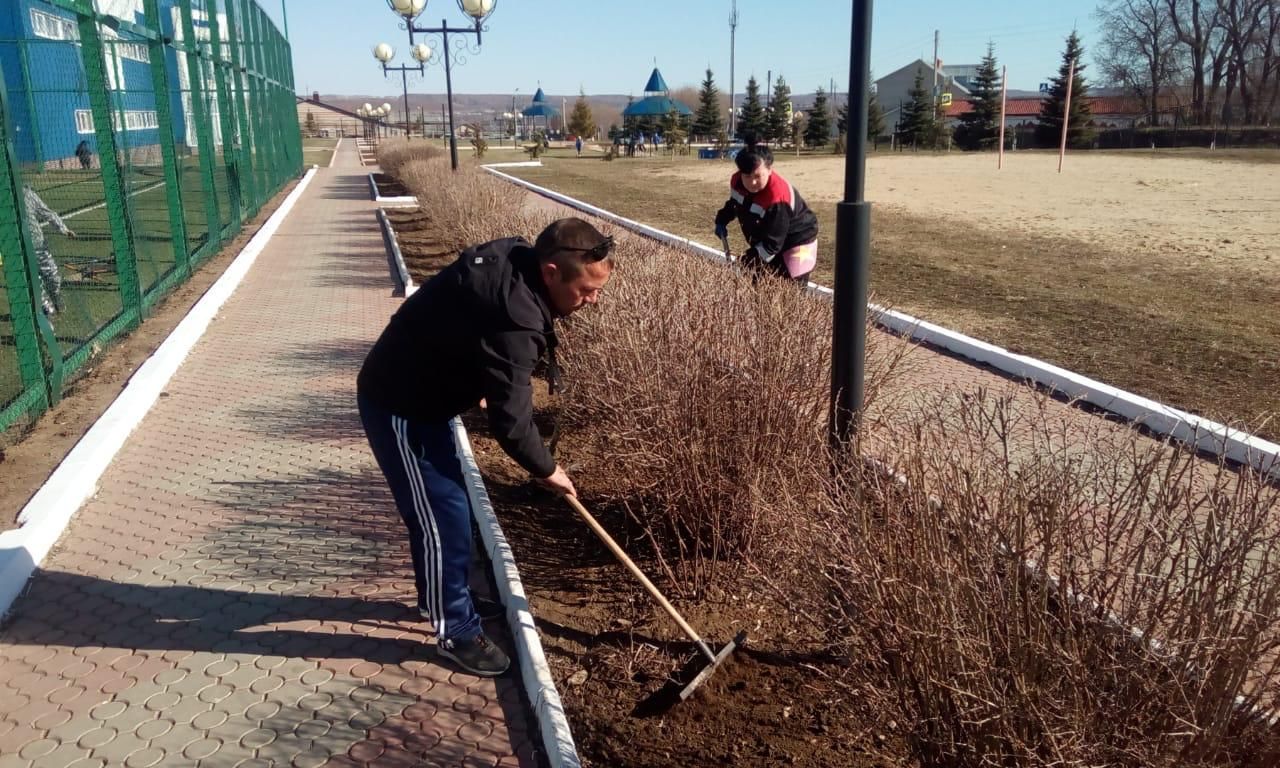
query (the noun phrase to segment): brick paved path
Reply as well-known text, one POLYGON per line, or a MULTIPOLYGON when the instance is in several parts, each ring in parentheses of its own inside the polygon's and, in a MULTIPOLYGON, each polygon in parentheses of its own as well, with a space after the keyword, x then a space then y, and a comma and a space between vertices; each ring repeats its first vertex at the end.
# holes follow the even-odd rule
POLYGON ((101 481, 98 495, 81 510, 0 631, 0 766, 168 766, 535 765, 532 723, 513 678, 486 681, 433 663, 431 626, 415 619, 411 571, 399 520, 363 438, 354 406, 354 377, 364 353, 397 304, 365 177, 351 141, 343 142, 336 165, 319 174, 101 481))

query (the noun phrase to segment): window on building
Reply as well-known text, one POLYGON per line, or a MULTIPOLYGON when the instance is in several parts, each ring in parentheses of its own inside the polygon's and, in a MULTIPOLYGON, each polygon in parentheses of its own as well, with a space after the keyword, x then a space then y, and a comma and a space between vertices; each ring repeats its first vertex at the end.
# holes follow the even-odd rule
POLYGON ((37 37, 54 40, 79 41, 78 25, 73 20, 43 12, 32 8, 30 12, 33 31, 37 37))
MULTIPOLYGON (((134 131, 154 129, 158 128, 158 120, 156 111, 142 110, 128 110, 124 112, 122 127, 121 114, 118 110, 112 110, 112 116, 114 131, 119 132, 123 130, 134 131)), ((77 133, 88 134, 94 132, 91 109, 79 109, 75 111, 77 133)))
POLYGON ((133 42, 115 42, 114 46, 117 56, 145 63, 149 63, 149 49, 145 44, 133 42))

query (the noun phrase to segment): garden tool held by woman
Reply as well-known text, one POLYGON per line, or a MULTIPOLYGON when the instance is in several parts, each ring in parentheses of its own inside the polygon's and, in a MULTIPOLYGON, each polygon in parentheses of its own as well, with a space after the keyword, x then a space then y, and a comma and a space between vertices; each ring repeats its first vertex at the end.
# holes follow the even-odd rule
MULTIPOLYGON (((696 646, 705 664, 679 691, 679 700, 684 701, 713 674, 726 658, 745 642, 747 635, 746 630, 742 631, 716 654, 670 603, 599 523, 573 495, 565 495, 566 499, 618 559, 636 577, 655 600, 669 615, 686 635, 696 646)), ((690 664, 685 667, 691 673, 696 667, 690 664)))
POLYGON ((721 240, 724 251, 725 258, 728 263, 732 265, 736 262, 736 258, 733 254, 728 239, 727 235, 721 235, 721 240))

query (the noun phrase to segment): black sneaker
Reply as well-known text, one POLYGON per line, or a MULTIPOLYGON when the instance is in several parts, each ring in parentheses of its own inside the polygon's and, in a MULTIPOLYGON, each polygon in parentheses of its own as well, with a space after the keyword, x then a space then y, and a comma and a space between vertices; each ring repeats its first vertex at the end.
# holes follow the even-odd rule
POLYGON ((472 594, 472 598, 473 606, 479 617, 483 620, 491 620, 504 618, 506 614, 505 607, 499 602, 472 594))
POLYGON ((466 671, 481 677, 494 677, 506 673, 511 663, 506 654, 489 640, 482 632, 474 637, 463 640, 443 640, 438 643, 437 654, 452 661, 466 671))
MULTIPOLYGON (((484 621, 505 618, 505 607, 499 602, 472 594, 473 607, 480 619, 484 621)), ((430 613, 424 608, 419 608, 418 611, 421 618, 427 621, 433 621, 430 613)))

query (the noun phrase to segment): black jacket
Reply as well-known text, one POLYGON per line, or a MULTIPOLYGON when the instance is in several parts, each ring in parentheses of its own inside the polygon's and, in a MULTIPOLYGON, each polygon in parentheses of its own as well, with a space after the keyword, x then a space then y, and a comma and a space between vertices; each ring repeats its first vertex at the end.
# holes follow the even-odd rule
POLYGON ((434 276, 400 306, 368 355, 357 379, 358 393, 384 408, 409 420, 438 422, 450 419, 486 398, 491 429, 504 450, 535 477, 550 477, 556 466, 534 423, 530 377, 538 361, 556 344, 551 314, 542 284, 536 254, 527 240, 508 237, 464 250, 455 262, 434 276))
POLYGON ((771 175, 768 184, 759 193, 751 194, 742 183, 740 172, 732 174, 730 197, 716 216, 716 226, 726 226, 735 219, 739 222, 744 236, 751 248, 744 257, 744 261, 766 264, 783 276, 788 276, 782 260, 774 257, 787 250, 813 241, 818 237, 818 221, 796 189, 775 171, 771 175))

